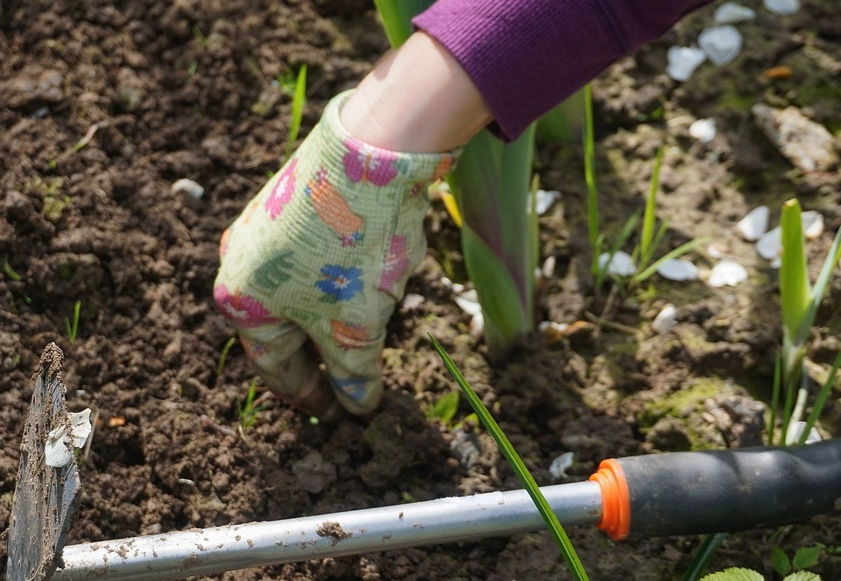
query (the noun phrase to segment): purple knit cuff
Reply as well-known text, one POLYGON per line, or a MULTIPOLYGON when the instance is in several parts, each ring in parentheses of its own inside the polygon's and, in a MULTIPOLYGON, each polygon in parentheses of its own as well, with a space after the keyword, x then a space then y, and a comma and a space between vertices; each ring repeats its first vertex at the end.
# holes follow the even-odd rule
POLYGON ((685 14, 711 0, 437 0, 430 8, 413 20, 415 27, 427 33, 447 48, 470 76, 487 102, 498 126, 498 134, 505 140, 514 140, 535 120, 579 89, 613 62, 665 33, 685 14))

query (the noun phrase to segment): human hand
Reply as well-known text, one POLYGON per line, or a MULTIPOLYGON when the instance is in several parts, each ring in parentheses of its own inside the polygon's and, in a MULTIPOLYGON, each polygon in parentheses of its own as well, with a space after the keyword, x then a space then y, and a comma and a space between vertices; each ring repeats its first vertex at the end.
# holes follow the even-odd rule
POLYGON ((370 146, 350 136, 342 126, 338 114, 349 93, 334 98, 328 105, 321 120, 295 154, 250 203, 223 235, 220 245, 221 265, 213 290, 218 307, 233 322, 253 364, 269 388, 306 412, 323 418, 336 412, 335 400, 350 413, 365 414, 378 406, 383 390, 379 360, 384 343, 386 325, 397 301, 403 297, 406 281, 426 251, 423 220, 428 205, 426 185, 450 172, 457 154, 399 153, 370 146), (320 373, 315 354, 324 363, 325 374, 320 373))

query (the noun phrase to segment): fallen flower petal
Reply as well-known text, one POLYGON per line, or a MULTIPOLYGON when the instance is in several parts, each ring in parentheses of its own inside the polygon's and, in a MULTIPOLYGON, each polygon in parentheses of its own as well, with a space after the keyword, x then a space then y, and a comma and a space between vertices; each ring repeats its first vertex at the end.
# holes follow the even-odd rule
POLYGON ((658 266, 657 271, 661 276, 669 280, 676 281, 690 281, 698 279, 698 269, 691 261, 684 259, 671 259, 664 262, 658 266))
POLYGON ((748 241, 755 242, 765 233, 767 229, 770 211, 768 206, 763 205, 751 210, 741 221, 737 223, 736 228, 743 238, 748 241))
POLYGON ((741 265, 731 260, 722 260, 713 267, 706 282, 711 286, 717 288, 725 286, 735 286, 747 279, 748 274, 745 268, 741 265))
POLYGON ((611 257, 610 253, 604 253, 600 255, 598 260, 599 268, 606 271, 609 275, 618 276, 631 276, 636 272, 637 268, 631 256, 623 251, 618 251, 611 257))

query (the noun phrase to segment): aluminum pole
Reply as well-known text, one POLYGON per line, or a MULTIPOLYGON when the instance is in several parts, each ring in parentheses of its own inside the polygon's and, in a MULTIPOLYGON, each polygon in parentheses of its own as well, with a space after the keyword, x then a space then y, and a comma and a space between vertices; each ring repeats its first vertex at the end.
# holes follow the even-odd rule
MULTIPOLYGON (((223 526, 67 546, 63 552, 63 568, 56 571, 53 579, 57 581, 79 581, 101 579, 112 581, 153 581, 219 573, 240 568, 366 553, 432 544, 439 544, 497 535, 506 535, 542 529, 545 525, 525 489, 439 499, 430 501, 275 521, 223 526)), ((601 490, 596 482, 587 481, 546 487, 541 489, 563 525, 593 524, 599 521, 602 513, 601 490)))

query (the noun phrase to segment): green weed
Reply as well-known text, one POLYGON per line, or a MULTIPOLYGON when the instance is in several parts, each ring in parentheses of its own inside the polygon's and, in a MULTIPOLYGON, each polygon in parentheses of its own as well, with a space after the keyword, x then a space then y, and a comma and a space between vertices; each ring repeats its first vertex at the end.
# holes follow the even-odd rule
POLYGON ((236 337, 231 337, 226 343, 223 347, 216 367, 217 377, 221 377, 222 374, 225 368, 226 360, 231 348, 235 345, 236 341, 236 337))
POLYGON ((589 580, 586 572, 576 552, 557 517, 532 476, 503 431, 441 345, 433 336, 429 335, 434 348, 481 421, 491 434, 508 462, 531 498, 557 544, 574 578, 579 581, 589 580))
POLYGON ((68 341, 71 345, 75 344, 77 338, 79 325, 81 306, 81 301, 75 301, 72 318, 65 318, 65 328, 68 341))
POLYGON ((251 429, 256 424, 258 413, 268 408, 268 406, 261 403, 270 396, 270 392, 266 392, 258 397, 256 387, 257 381, 255 378, 251 383, 248 390, 245 401, 238 407, 238 413, 240 424, 243 430, 251 429))

